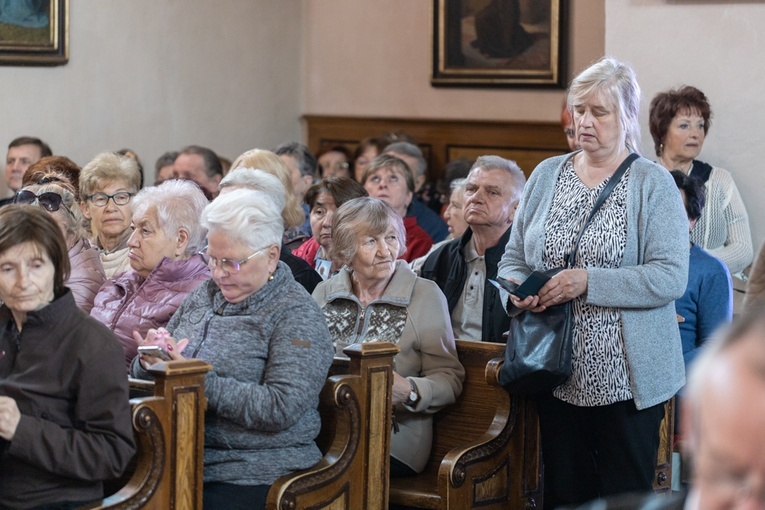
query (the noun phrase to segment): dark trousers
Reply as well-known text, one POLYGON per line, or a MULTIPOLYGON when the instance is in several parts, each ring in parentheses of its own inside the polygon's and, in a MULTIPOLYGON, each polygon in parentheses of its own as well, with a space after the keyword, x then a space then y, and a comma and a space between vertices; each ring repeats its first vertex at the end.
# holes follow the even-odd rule
POLYGON ((203 510, 264 510, 270 485, 246 486, 214 482, 204 483, 203 492, 203 510))
POLYGON ((638 412, 632 400, 604 406, 590 407, 581 407, 568 404, 549 394, 539 399, 538 407, 544 466, 544 509, 552 509, 563 505, 580 504, 599 497, 630 492, 651 492, 659 441, 659 426, 664 414, 663 403, 638 412))

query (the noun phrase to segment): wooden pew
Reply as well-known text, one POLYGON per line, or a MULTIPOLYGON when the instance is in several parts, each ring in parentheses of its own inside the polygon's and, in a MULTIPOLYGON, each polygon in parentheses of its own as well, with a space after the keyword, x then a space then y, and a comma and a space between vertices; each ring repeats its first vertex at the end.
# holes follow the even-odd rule
POLYGON ((183 510, 202 509, 204 426, 204 415, 206 404, 204 393, 204 378, 211 365, 199 360, 191 359, 166 363, 158 363, 149 370, 155 378, 154 382, 131 380, 131 391, 141 391, 151 396, 131 399, 133 425, 138 445, 135 469, 126 484, 118 492, 102 501, 100 505, 87 507, 102 509, 132 509, 161 510, 170 509, 183 510))
POLYGON ((325 455, 321 461, 310 469, 277 479, 269 491, 266 509, 270 510, 325 509, 349 509, 388 510, 388 482, 392 403, 392 374, 393 358, 398 351, 396 346, 383 342, 350 345, 343 351, 350 359, 337 359, 331 370, 332 375, 327 379, 321 395, 322 430, 317 442, 325 455))
POLYGON ((466 372, 462 393, 456 403, 435 414, 433 444, 430 459, 424 472, 415 477, 392 479, 390 483, 390 501, 395 504, 427 509, 503 509, 542 508, 541 462, 537 413, 533 403, 522 398, 510 396, 498 383, 498 374, 503 361, 505 345, 457 340, 457 352, 466 372))
POLYGON ((665 415, 660 425, 659 436, 660 434, 660 442, 657 454, 657 460, 653 485, 654 492, 659 493, 665 493, 671 496, 672 466, 672 455, 674 447, 674 428, 675 406, 675 399, 674 397, 664 404, 665 415))

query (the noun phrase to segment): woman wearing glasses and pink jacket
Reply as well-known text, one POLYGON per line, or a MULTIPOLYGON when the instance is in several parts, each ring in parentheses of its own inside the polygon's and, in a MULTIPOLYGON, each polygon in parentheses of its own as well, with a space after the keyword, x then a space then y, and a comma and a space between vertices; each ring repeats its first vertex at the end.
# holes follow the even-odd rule
POLYGON ((123 346, 127 367, 138 352, 135 335, 142 339, 150 329, 164 327, 187 295, 211 276, 204 259, 198 254, 204 242, 206 231, 200 224, 201 215, 208 202, 201 190, 192 181, 168 180, 157 186, 142 189, 132 200, 132 231, 127 240, 128 258, 131 269, 108 280, 98 292, 90 315, 111 328, 123 346))
MULTIPOLYGON (((164 347, 171 359, 198 358, 210 363, 214 369, 206 376, 205 391, 208 402, 205 424, 204 478, 203 505, 206 510, 224 509, 228 510, 264 508, 268 489, 276 478, 312 466, 321 459, 321 453, 314 441, 322 425, 318 411, 319 395, 334 354, 329 332, 321 310, 304 288, 295 281, 288 266, 279 260, 283 230, 281 209, 267 193, 249 189, 236 189, 218 196, 205 210, 201 222, 208 230, 207 260, 213 278, 189 294, 164 330, 150 330, 143 342, 164 347)), ((144 378, 148 375, 144 368, 158 359, 142 354, 131 366, 131 375, 144 378)))

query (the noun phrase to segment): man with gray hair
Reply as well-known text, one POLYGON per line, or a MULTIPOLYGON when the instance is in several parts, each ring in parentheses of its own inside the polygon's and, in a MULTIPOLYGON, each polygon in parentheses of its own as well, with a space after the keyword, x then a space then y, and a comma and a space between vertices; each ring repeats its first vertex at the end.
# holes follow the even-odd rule
POLYGON ((480 341, 503 342, 503 335, 509 328, 509 318, 503 309, 498 290, 487 281, 496 278, 498 264, 501 259, 508 241, 515 212, 526 180, 524 174, 515 162, 496 156, 483 156, 478 158, 470 171, 465 189, 463 210, 465 219, 469 227, 462 236, 440 247, 429 256, 422 269, 422 277, 435 281, 447 297, 455 338, 480 341))
MULTIPOLYGON (((39 138, 26 136, 22 136, 17 138, 10 142, 6 159, 5 174, 7 187, 14 193, 21 189, 23 175, 30 166, 44 157, 52 156, 52 152, 49 146, 39 138)), ((0 199, 0 206, 9 204, 13 202, 13 197, 0 199)))
POLYGON ((421 150, 417 145, 407 142, 395 142, 385 147, 382 154, 390 154, 404 161, 413 173, 415 183, 414 196, 406 212, 406 216, 415 217, 419 226, 437 243, 449 237, 448 227, 442 218, 422 201, 420 194, 426 182, 427 163, 421 150))

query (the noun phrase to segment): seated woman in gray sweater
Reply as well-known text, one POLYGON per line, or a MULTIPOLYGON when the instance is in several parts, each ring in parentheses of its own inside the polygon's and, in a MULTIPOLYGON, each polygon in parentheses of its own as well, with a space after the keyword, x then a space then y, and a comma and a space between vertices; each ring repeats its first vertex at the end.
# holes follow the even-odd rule
MULTIPOLYGON (((283 227, 280 211, 270 196, 260 191, 240 189, 220 196, 205 209, 201 222, 208 231, 207 261, 213 277, 189 295, 164 329, 152 330, 137 342, 163 346, 171 359, 200 358, 212 364, 213 370, 207 376, 205 389, 208 403, 205 425, 204 479, 204 509, 264 508, 268 489, 277 477, 312 466, 321 459, 321 453, 314 441, 320 429, 319 398, 334 352, 322 312, 302 286, 295 282, 289 268, 279 259, 283 227)), ((144 368, 159 360, 140 354, 133 362, 131 369, 133 376, 147 377, 144 368)))

